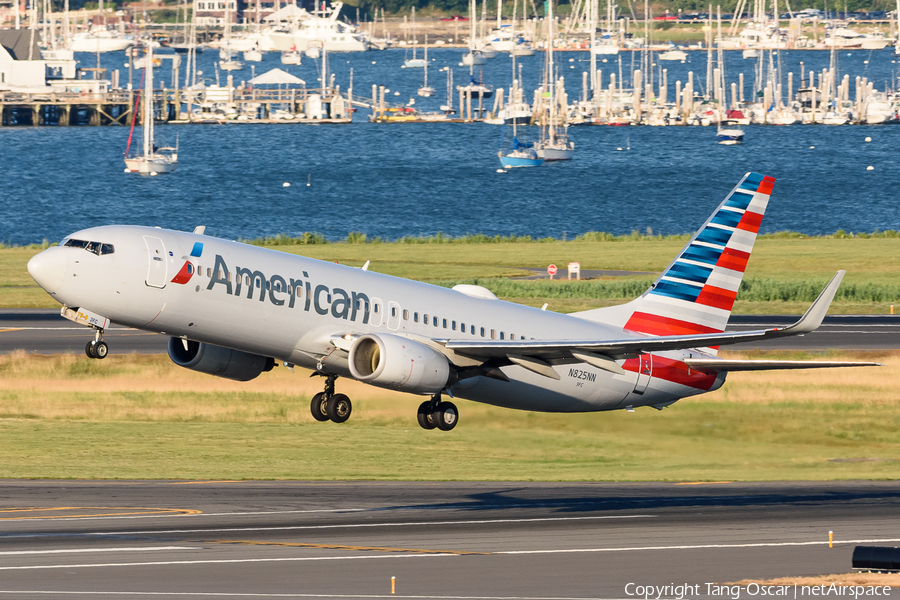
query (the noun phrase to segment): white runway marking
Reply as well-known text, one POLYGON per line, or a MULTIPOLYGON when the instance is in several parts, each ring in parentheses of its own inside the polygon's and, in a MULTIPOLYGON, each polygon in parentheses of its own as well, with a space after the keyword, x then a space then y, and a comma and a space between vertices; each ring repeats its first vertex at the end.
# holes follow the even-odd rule
POLYGON ((192 550, 203 549, 199 547, 162 546, 156 547, 133 547, 111 548, 90 548, 68 549, 21 551, 6 551, 0 552, 0 556, 35 555, 54 554, 77 553, 112 552, 136 552, 147 551, 170 550, 192 550))
POLYGON ((207 564, 269 563, 274 562, 340 561, 345 560, 365 560, 432 557, 461 556, 457 554, 447 554, 443 553, 425 554, 403 554, 352 556, 298 557, 251 558, 245 559, 222 559, 136 562, 126 563, 69 564, 45 565, 0 566, 0 571, 23 570, 37 570, 60 569, 89 568, 161 566, 173 566, 207 564))
MULTIPOLYGON (((414 522, 344 524, 259 527, 229 528, 164 530, 115 532, 115 535, 181 534, 186 533, 211 533, 234 532, 272 531, 372 528, 379 527, 401 527, 447 525, 524 523, 565 521, 610 520, 646 518, 654 518, 658 515, 613 515, 609 516, 565 517, 530 518, 514 519, 498 519, 455 521, 436 521, 414 522)), ((90 532, 83 535, 107 536, 110 532, 90 532)))
MULTIPOLYGON (((666 550, 716 549, 727 548, 781 547, 825 545, 829 544, 828 540, 815 540, 817 541, 794 542, 768 542, 733 544, 712 544, 690 545, 631 547, 576 549, 530 550, 514 551, 496 551, 488 553, 494 555, 539 554, 582 553, 603 552, 645 551, 666 550)), ((883 543, 900 541, 899 539, 872 539, 850 540, 834 540, 834 545, 843 544, 883 543)))
POLYGON ((93 592, 83 591, 63 591, 23 590, 12 591, 0 590, 0 594, 86 595, 137 596, 192 597, 223 597, 246 598, 345 598, 364 599, 368 598, 379 599, 436 600, 635 600, 631 598, 625 599, 607 598, 575 597, 540 597, 506 596, 501 597, 485 596, 445 596, 429 595, 343 594, 285 593, 193 592, 159 592, 113 591, 93 592))
POLYGON ((86 595, 133 596, 194 597, 272 598, 314 598, 395 599, 418 600, 635 600, 631 598, 626 599, 606 598, 578 597, 540 597, 506 596, 501 597, 485 596, 446 596, 428 595, 342 594, 284 593, 192 592, 159 592, 113 591, 92 592, 84 591, 63 591, 23 590, 12 591, 0 590, 0 594, 86 595))

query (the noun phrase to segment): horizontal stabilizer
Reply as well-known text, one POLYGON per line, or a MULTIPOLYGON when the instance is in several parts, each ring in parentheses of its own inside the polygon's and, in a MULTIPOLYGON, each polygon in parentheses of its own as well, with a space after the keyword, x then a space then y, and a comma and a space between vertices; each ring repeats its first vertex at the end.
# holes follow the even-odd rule
POLYGON ((698 359, 691 358, 683 360, 689 368, 700 371, 709 371, 718 372, 777 370, 848 367, 883 366, 879 363, 869 362, 825 361, 800 361, 778 360, 738 360, 716 359, 698 359))

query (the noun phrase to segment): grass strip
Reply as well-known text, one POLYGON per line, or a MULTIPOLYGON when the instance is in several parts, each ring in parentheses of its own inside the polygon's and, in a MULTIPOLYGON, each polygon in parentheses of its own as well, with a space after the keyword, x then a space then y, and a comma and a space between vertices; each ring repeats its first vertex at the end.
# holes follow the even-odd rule
MULTIPOLYGON (((900 408, 895 391, 900 380, 900 355, 857 354, 852 356, 830 353, 825 358, 878 358, 888 365, 881 368, 732 374, 723 389, 703 396, 685 399, 662 411, 646 408, 631 412, 552 414, 507 410, 460 400, 461 424, 450 434, 421 430, 414 421, 415 408, 422 398, 372 388, 342 378, 337 386, 354 400, 354 415, 346 425, 314 423, 308 412, 309 399, 321 382, 280 368, 250 383, 229 382, 176 367, 165 357, 112 356, 101 362, 73 355, 47 357, 20 354, 0 357, 0 477, 434 480, 768 480, 893 479, 900 460, 900 408)), ((806 354, 765 354, 777 358, 805 358, 806 354)))

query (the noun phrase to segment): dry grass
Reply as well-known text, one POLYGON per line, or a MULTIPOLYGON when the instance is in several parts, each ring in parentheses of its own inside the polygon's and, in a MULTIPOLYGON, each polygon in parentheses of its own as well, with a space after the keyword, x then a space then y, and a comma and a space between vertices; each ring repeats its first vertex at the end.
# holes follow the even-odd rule
MULTIPOLYGON (((22 352, 0 357, 0 418, 99 420, 257 422, 311 422, 307 402, 323 387, 322 378, 310 377, 310 371, 279 367, 250 382, 235 382, 176 367, 165 355, 112 355, 103 361, 92 361, 80 355, 29 355, 22 352)), ((884 368, 732 373, 723 389, 701 397, 705 403, 758 404, 853 404, 875 408, 896 403, 896 390, 900 385, 900 355, 883 352, 817 356, 789 354, 765 354, 770 358, 816 358, 832 360, 867 360, 884 362, 884 368)), ((414 396, 371 387, 348 379, 339 380, 339 389, 353 398, 360 418, 379 420, 405 419, 414 405, 422 400, 414 396)), ((736 358, 759 358, 760 354, 724 354, 736 358)))
POLYGON ((744 586, 751 583, 757 583, 761 585, 788 585, 809 586, 829 585, 834 583, 840 586, 888 586, 892 588, 900 588, 900 573, 874 573, 852 572, 854 573, 825 575, 813 577, 783 577, 769 580, 747 579, 727 585, 740 585, 744 586))

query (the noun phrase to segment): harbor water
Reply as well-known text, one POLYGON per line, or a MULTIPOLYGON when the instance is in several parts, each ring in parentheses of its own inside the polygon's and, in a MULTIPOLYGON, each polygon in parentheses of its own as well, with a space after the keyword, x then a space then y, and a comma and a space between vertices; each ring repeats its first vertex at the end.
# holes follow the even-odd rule
MULTIPOLYGON (((123 173, 127 127, 0 127, 4 203, 0 204, 0 240, 14 244, 53 242, 80 228, 111 223, 143 224, 186 230, 205 224, 209 234, 233 239, 316 231, 335 241, 354 231, 388 239, 419 235, 476 233, 571 238, 585 231, 683 233, 695 230, 745 171, 757 171, 777 179, 762 232, 789 230, 812 234, 900 229, 898 153, 900 126, 747 126, 744 145, 716 145, 714 127, 575 127, 569 132, 577 147, 574 161, 498 174, 502 126, 482 124, 370 124, 362 107, 351 125, 293 125, 252 124, 157 126, 157 144, 179 143, 179 169, 173 174, 150 178, 123 173)), ((353 68, 354 97, 370 96, 372 83, 389 87, 391 99, 433 111, 446 102, 444 66, 454 69, 454 84, 467 84, 468 70, 458 65, 460 49, 429 50, 429 81, 439 92, 428 100, 414 96, 422 80, 422 69, 401 69, 404 50, 330 56, 329 69, 345 91, 353 68)), ((891 51, 852 51, 841 52, 840 72, 866 76, 881 90, 896 79, 897 61, 891 51)), ((828 66, 829 52, 782 51, 782 71, 794 71, 794 90, 799 87, 800 63, 819 72, 828 66)), ((581 72, 588 69, 587 52, 559 53, 570 100, 581 95, 581 72)), ((686 81, 688 69, 699 82, 706 78, 705 53, 693 52, 690 63, 667 63, 670 96, 676 80, 686 81)), ((299 67, 280 66, 277 53, 270 53, 255 68, 256 75, 278 66, 315 85, 318 66, 309 58, 299 67)), ((728 52, 727 86, 744 70, 746 95, 752 93, 754 60, 741 60, 739 52, 728 52)), ((510 60, 503 57, 488 62, 481 75, 487 85, 509 86, 510 60)), ((524 89, 537 87, 542 56, 523 59, 524 89)), ((208 51, 199 58, 204 77, 214 72, 218 52, 208 51)), ((101 55, 103 66, 124 70, 124 52, 101 55)), ((606 80, 619 64, 598 62, 606 80)), ((235 73, 235 84, 251 78, 249 67, 235 73)), ((622 68, 627 77, 632 54, 621 54, 622 68)), ((93 66, 94 56, 78 55, 84 66, 93 66)), ((166 69, 160 69, 156 80, 167 82, 166 69)))

